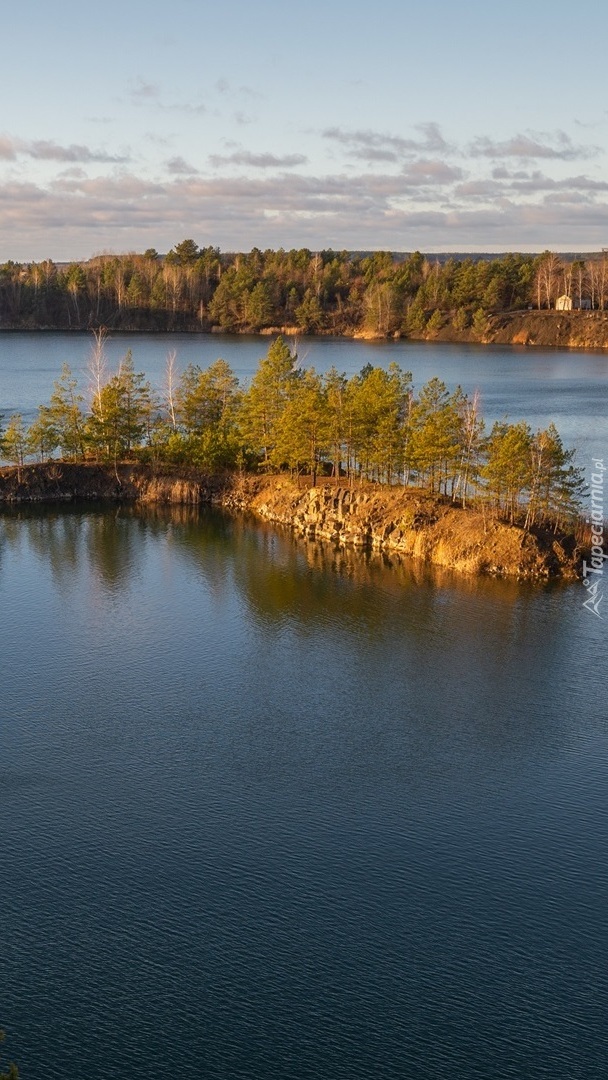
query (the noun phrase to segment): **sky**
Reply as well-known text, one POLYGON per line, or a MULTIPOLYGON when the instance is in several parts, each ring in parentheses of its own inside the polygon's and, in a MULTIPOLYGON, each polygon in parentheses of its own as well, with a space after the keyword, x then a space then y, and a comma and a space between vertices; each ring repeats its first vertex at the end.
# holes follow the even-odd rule
POLYGON ((0 56, 3 89, 0 128, 0 260, 85 259, 101 252, 166 251, 185 237, 227 251, 291 247, 409 251, 595 251, 608 246, 608 101, 604 71, 608 5, 592 0, 581 8, 561 0, 464 1, 312 0, 302 5, 252 0, 107 0, 100 6, 65 0, 23 0, 4 11, 0 56))

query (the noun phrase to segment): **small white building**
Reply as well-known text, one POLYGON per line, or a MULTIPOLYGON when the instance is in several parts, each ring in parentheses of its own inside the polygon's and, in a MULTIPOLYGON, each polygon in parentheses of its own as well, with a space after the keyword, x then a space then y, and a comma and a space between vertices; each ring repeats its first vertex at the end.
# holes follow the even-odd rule
POLYGON ((555 304, 555 310, 563 311, 580 310, 591 310, 592 308, 591 300, 587 298, 580 298, 580 300, 575 301, 572 297, 564 294, 556 299, 555 304))

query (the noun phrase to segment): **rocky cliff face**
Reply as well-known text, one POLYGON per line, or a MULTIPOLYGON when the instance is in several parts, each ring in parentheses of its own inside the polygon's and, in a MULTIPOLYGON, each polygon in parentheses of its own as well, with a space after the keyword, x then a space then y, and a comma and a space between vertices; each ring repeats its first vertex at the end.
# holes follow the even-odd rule
POLYGON ((39 502, 55 500, 94 499, 134 500, 152 503, 195 504, 210 502, 223 487, 223 479, 216 477, 206 477, 195 470, 157 469, 143 465, 121 463, 116 466, 92 464, 77 464, 62 462, 47 463, 0 469, 0 503, 39 502))
POLYGON ((564 347, 580 349, 608 349, 608 311, 545 311, 531 310, 490 315, 481 336, 470 327, 464 330, 457 330, 447 315, 440 329, 410 335, 413 339, 435 341, 548 347, 564 347))
POLYGON ((570 312, 550 311, 531 311, 523 313, 517 313, 491 316, 482 339, 484 344, 492 343, 550 347, 554 346, 585 349, 600 349, 608 348, 608 312, 595 312, 575 311, 570 312))
POLYGON ((526 579, 576 578, 580 559, 573 536, 556 536, 551 532, 529 533, 518 527, 500 523, 476 510, 464 509, 419 490, 372 487, 301 486, 283 476, 205 476, 193 470, 163 469, 134 465, 109 466, 52 462, 44 464, 0 470, 0 504, 57 500, 110 499, 139 503, 190 506, 213 503, 233 511, 249 511, 262 520, 292 529, 296 535, 326 542, 338 549, 367 549, 378 552, 398 553, 460 572, 526 579))
POLYGON ((420 491, 387 489, 354 489, 329 486, 301 490, 291 481, 270 477, 266 482, 243 482, 222 497, 224 505, 251 510, 262 519, 291 528, 299 536, 329 542, 338 547, 354 547, 398 553, 427 561, 441 567, 472 574, 487 574, 524 579, 573 578, 577 576, 578 555, 574 538, 539 532, 534 534, 517 527, 494 521, 478 511, 464 509, 420 491))

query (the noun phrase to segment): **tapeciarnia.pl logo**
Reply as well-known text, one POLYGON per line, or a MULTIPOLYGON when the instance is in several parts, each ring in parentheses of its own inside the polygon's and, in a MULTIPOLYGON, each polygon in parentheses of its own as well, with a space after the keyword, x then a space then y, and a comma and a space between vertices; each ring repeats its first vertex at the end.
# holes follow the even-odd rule
POLYGON ((601 589, 603 583, 604 563, 608 556, 604 550, 605 545, 604 536, 604 475, 606 468, 602 459, 592 459, 593 470, 591 476, 590 494, 591 502, 590 515, 588 521, 591 528, 591 556, 589 562, 583 559, 583 584, 587 591, 587 596, 582 606, 601 619, 600 606, 603 596, 601 589))

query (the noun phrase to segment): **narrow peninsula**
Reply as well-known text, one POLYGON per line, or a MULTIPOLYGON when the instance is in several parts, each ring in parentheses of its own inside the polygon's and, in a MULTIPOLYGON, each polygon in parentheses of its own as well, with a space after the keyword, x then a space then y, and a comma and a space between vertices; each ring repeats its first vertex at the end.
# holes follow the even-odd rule
POLYGON ((0 471, 0 501, 14 506, 27 501, 110 499, 140 503, 219 504, 232 510, 247 511, 301 535, 339 546, 399 553, 460 571, 532 579, 576 576, 585 535, 580 516, 584 477, 554 425, 536 432, 525 422, 497 422, 487 431, 477 395, 470 397, 458 387, 451 391, 435 376, 416 391, 411 374, 392 362, 387 369, 368 364, 350 379, 333 368, 324 374, 300 366, 297 355, 281 337, 272 343, 245 389, 222 358, 204 370, 191 364, 180 375, 170 352, 163 391, 154 391, 127 352, 114 375, 107 371, 104 333, 96 333, 89 363, 88 404, 69 368, 64 368, 49 401, 27 427, 19 414, 12 414, 0 434, 0 456, 8 465, 0 471))
POLYGON ((364 553, 371 551, 412 558, 461 573, 537 581, 553 579, 572 580, 578 578, 585 544, 578 530, 558 530, 540 526, 530 529, 496 519, 480 510, 453 504, 450 499, 415 489, 389 488, 376 484, 350 486, 326 482, 310 488, 310 478, 291 479, 284 475, 259 476, 232 474, 207 475, 190 468, 159 468, 131 463, 113 465, 55 462, 0 469, 0 506, 17 510, 22 504, 108 500, 142 506, 217 506, 231 512, 248 513, 260 520, 293 531, 294 535, 340 548, 352 548, 364 553))

